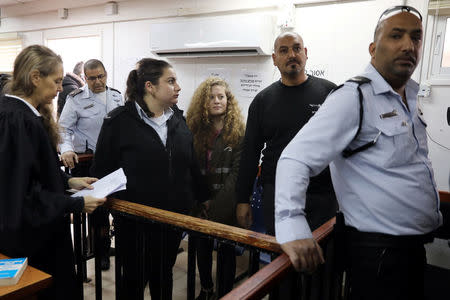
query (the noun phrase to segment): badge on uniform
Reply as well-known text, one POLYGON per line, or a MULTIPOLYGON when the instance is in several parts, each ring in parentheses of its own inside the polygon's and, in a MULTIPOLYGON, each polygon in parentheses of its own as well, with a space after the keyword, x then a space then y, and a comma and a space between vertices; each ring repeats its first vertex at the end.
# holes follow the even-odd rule
POLYGON ((94 104, 91 103, 91 104, 84 107, 82 108, 84 109, 88 109, 95 106, 94 105, 94 104))
POLYGON ((398 115, 396 110, 395 108, 392 112, 384 113, 380 115, 380 119, 390 118, 398 115))

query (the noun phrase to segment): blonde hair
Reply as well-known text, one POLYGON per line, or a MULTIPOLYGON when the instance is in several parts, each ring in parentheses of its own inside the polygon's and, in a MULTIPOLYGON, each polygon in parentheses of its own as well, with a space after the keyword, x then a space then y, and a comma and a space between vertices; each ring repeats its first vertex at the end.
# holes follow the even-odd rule
MULTIPOLYGON (((41 45, 32 45, 22 50, 16 58, 14 62, 14 69, 12 78, 8 84, 8 90, 11 94, 22 97, 29 97, 34 91, 35 87, 31 79, 31 74, 33 70, 38 70, 41 76, 46 77, 54 73, 59 65, 62 65, 62 60, 60 56, 56 54, 50 49, 41 45)), ((50 138, 52 144, 56 149, 61 139, 59 133, 59 128, 53 116, 53 105, 41 105, 37 108, 43 118, 44 126, 50 138)))
POLYGON ((194 136, 194 147, 198 156, 201 157, 208 149, 208 143, 215 132, 209 115, 208 108, 211 91, 213 86, 221 86, 225 88, 225 92, 227 99, 227 106, 224 121, 224 126, 221 133, 224 141, 227 146, 233 147, 238 144, 245 131, 245 125, 243 121, 243 117, 237 101, 231 91, 227 83, 222 79, 218 77, 210 77, 201 83, 194 93, 187 114, 187 124, 194 136))

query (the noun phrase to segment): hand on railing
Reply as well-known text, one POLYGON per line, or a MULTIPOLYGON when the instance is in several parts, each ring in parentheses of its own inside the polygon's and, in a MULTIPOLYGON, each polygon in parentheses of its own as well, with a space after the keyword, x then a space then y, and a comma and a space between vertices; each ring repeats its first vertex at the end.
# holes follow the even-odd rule
POLYGON ((294 267, 298 271, 305 271, 311 273, 316 269, 318 265, 322 264, 325 262, 321 248, 313 238, 306 239, 296 240, 282 244, 280 245, 283 250, 289 257, 294 267))
MULTIPOLYGON (((253 275, 240 285, 235 288, 222 299, 230 300, 241 299, 260 299, 273 289, 287 274, 293 271, 293 266, 288 256, 284 253, 253 275)), ((335 217, 332 218, 313 232, 313 238, 317 243, 321 243, 325 241, 330 237, 334 227, 335 221, 335 217)))
POLYGON ((252 217, 252 213, 251 208, 249 203, 238 203, 236 209, 236 214, 238 225, 242 227, 242 228, 249 229, 253 222, 252 217))
POLYGON ((61 161, 65 167, 72 169, 76 166, 74 165, 79 162, 77 154, 73 151, 67 151, 61 154, 61 161))
POLYGON ((105 203, 106 199, 107 198, 97 198, 90 196, 84 196, 84 207, 83 211, 87 213, 92 213, 97 207, 102 205, 105 203))

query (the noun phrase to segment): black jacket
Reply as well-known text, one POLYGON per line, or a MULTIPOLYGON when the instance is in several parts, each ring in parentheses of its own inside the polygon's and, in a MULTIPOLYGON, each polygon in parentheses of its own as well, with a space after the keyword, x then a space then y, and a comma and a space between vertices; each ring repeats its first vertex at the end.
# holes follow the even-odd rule
POLYGON ((166 146, 163 145, 159 136, 153 128, 145 123, 139 116, 134 102, 128 101, 125 106, 119 107, 109 113, 105 119, 98 140, 93 165, 91 170, 93 175, 100 178, 122 167, 127 178, 127 189, 112 196, 124 200, 181 213, 187 213, 193 206, 196 201, 204 202, 208 196, 201 179, 201 175, 194 152, 192 135, 187 126, 179 110, 174 109, 174 113, 168 121, 168 134, 166 146))
POLYGON ((0 234, 0 252, 11 257, 28 257, 30 265, 51 274, 53 278, 53 285, 45 291, 46 295, 41 295, 42 299, 72 299, 76 297, 75 272, 70 226, 69 212, 81 212, 84 205, 83 198, 79 197, 73 198, 64 194, 64 190, 68 188, 67 182, 69 178, 61 171, 56 151, 52 145, 42 122, 42 117, 36 116, 26 104, 19 100, 5 96, 0 98, 0 234))
POLYGON ((65 104, 68 94, 74 90, 79 88, 83 86, 85 84, 84 83, 80 77, 75 74, 71 73, 67 73, 64 77, 62 83, 63 91, 58 94, 57 109, 58 117, 61 113, 65 104))

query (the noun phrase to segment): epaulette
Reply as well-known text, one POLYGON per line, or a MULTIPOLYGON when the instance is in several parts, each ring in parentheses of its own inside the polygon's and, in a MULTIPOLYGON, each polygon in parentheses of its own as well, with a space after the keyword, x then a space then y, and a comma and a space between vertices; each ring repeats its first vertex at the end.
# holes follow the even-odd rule
POLYGON ((110 90, 117 92, 120 94, 122 93, 118 90, 110 87, 110 90))
POLYGON ((76 89, 69 93, 71 94, 68 94, 72 97, 73 97, 83 92, 84 91, 80 88, 76 89))
MULTIPOLYGON (((358 85, 358 86, 366 83, 370 83, 371 81, 370 79, 362 76, 356 76, 347 80, 346 82, 350 82, 357 83, 358 85)), ((345 82, 344 84, 334 87, 330 93, 332 93, 337 90, 344 86, 345 82)))
POLYGON ((119 106, 117 107, 105 115, 104 119, 105 121, 108 120, 108 121, 113 119, 117 116, 123 111, 124 111, 125 107, 126 106, 119 106))
MULTIPOLYGON (((357 88, 359 96, 359 123, 357 131, 353 139, 354 141, 359 134, 362 126, 362 125, 364 109, 363 104, 363 95, 362 91, 360 87, 363 84, 370 83, 371 81, 370 79, 362 76, 356 76, 351 78, 346 82, 353 82, 358 84, 357 88)), ((369 143, 351 150, 348 146, 342 153, 343 157, 347 158, 357 153, 367 149, 375 144, 373 143, 369 143)), ((337 89, 343 86, 344 85, 340 85, 337 89)))
POLYGON ((368 78, 363 76, 356 76, 354 77, 353 77, 347 80, 347 82, 354 82, 358 84, 359 85, 366 83, 370 83, 371 81, 372 80, 368 78))

